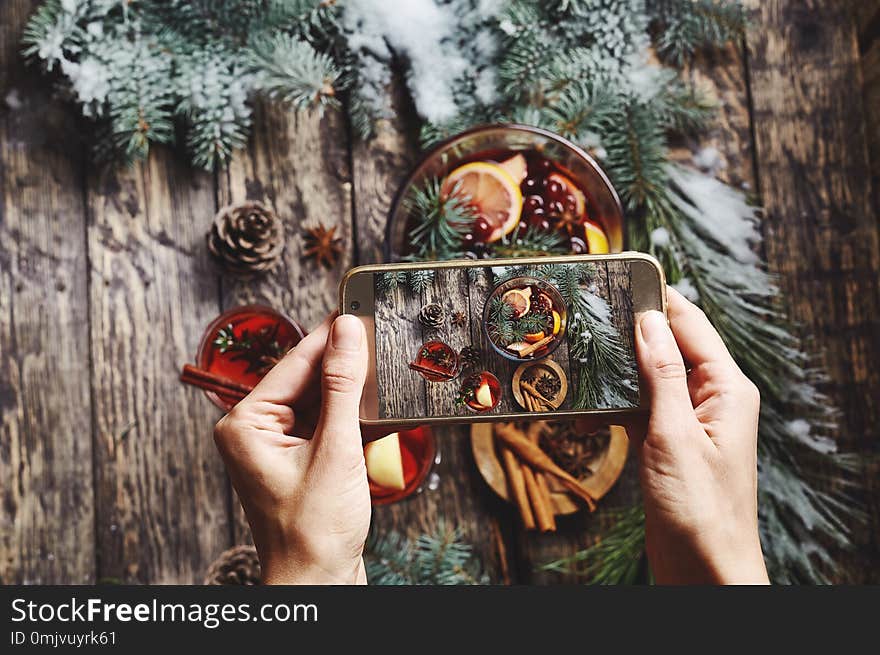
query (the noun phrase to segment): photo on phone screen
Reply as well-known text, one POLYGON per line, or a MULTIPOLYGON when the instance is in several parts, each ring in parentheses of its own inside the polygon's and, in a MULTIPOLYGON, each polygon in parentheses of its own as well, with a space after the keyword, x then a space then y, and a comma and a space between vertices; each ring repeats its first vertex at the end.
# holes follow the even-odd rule
POLYGON ((456 268, 452 267, 373 272, 375 292, 375 351, 378 418, 465 417, 470 415, 532 413, 573 410, 622 410, 639 407, 638 372, 634 353, 631 262, 619 259, 584 262, 456 268))

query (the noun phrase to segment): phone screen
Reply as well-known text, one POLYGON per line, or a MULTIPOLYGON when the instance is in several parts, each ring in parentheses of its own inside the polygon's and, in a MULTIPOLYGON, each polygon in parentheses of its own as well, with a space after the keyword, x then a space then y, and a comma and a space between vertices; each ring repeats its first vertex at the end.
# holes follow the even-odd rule
POLYGON ((466 420, 502 415, 631 410, 640 407, 639 375, 634 350, 634 325, 637 311, 662 308, 661 272, 643 259, 595 258, 589 261, 468 265, 381 270, 367 273, 372 290, 372 320, 367 322, 373 355, 373 365, 365 394, 369 394, 364 418, 377 420, 455 418, 466 420), (653 279, 651 293, 634 293, 633 263, 641 270, 636 283, 643 287, 645 264, 653 279))

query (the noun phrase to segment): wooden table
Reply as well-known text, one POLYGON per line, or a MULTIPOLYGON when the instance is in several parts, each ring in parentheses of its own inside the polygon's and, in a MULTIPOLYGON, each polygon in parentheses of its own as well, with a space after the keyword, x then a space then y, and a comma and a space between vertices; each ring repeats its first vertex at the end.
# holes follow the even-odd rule
MULTIPOLYGON (((0 13, 0 581, 71 583, 118 580, 142 583, 197 582, 218 552, 249 537, 210 435, 219 413, 199 391, 177 383, 178 366, 192 359, 202 329, 221 309, 256 300, 287 310, 308 327, 334 306, 340 273, 355 263, 379 261, 389 199, 418 154, 410 105, 397 88, 390 91, 401 120, 379 124, 378 136, 367 144, 353 140, 345 114, 330 112, 322 120, 259 104, 249 147, 215 175, 193 171, 178 153, 155 147, 148 161, 130 169, 98 170, 88 156, 87 128, 70 109, 50 99, 46 78, 22 67, 18 54, 21 29, 35 1, 5 0, 0 13), (218 206, 247 199, 264 200, 287 220, 288 240, 281 272, 258 284, 243 284, 218 274, 208 260, 203 237, 218 206), (301 260, 302 228, 320 223, 337 226, 348 248, 338 267, 327 272, 301 260)), ((877 0, 853 3, 857 18, 838 0, 749 0, 752 22, 746 43, 700 61, 687 74, 714 89, 724 106, 708 141, 725 156, 721 177, 759 193, 765 207, 765 250, 807 338, 822 350, 830 394, 844 411, 838 437, 842 450, 866 455, 857 497, 870 511, 870 521, 855 530, 853 551, 839 554, 849 581, 878 581, 878 401, 880 393, 877 196, 880 167, 880 48, 877 0)), ((494 581, 543 583, 564 580, 560 575, 534 573, 535 565, 589 544, 609 521, 607 512, 566 518, 556 536, 522 534, 513 511, 489 491, 475 471, 464 427, 442 431, 439 487, 407 502, 374 511, 374 527, 418 533, 442 517, 462 528, 494 581)), ((632 461, 602 508, 628 506, 638 496, 632 461)))

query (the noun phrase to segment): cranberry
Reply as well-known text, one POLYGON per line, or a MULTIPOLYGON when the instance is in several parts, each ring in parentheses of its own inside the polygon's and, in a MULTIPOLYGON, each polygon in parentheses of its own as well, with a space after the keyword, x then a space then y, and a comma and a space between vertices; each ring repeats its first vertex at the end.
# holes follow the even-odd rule
POLYGON ((573 254, 583 254, 588 252, 587 244, 580 237, 573 236, 570 240, 570 248, 573 254))
POLYGON ((552 172, 553 165, 548 159, 542 158, 538 158, 533 165, 539 170, 546 174, 552 172))
POLYGON ((481 216, 474 221, 473 232, 474 241, 481 243, 486 243, 494 231, 493 227, 486 218, 481 216))
POLYGON ((564 211, 563 205, 559 200, 555 200, 550 202, 548 206, 548 212, 551 214, 561 215, 564 211))
POLYGON ((533 177, 527 177, 522 183, 521 188, 524 194, 527 194, 537 192, 540 188, 541 185, 539 180, 533 177))
POLYGON ((537 209, 542 207, 544 203, 544 199, 538 195, 530 195, 525 198, 523 205, 523 213, 530 213, 537 209))
POLYGON ((551 200, 559 200, 563 198, 565 191, 563 184, 555 180, 547 180, 545 188, 546 190, 546 196, 551 200))
POLYGON ((574 213, 577 209, 577 202, 575 197, 571 194, 567 194, 564 200, 564 207, 566 211, 574 213))
POLYGON ((475 240, 473 233, 467 233, 462 236, 462 242, 466 249, 472 246, 475 240))

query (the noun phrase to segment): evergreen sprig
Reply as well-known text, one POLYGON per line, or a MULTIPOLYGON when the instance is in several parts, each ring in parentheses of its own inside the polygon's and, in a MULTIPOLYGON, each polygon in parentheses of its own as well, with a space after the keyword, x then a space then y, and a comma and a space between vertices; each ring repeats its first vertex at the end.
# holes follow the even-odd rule
POLYGON ((488 583, 488 578, 480 569, 480 564, 473 554, 472 546, 463 542, 462 532, 441 520, 434 529, 420 535, 415 539, 410 539, 394 531, 381 535, 373 533, 368 542, 364 556, 367 575, 370 584, 385 585, 480 585, 488 583))
POLYGON ((738 2, 731 2, 716 0, 647 0, 647 7, 654 24, 657 36, 655 43, 659 53, 673 63, 680 65, 693 56, 697 49, 711 47, 719 48, 730 42, 741 38, 745 31, 746 19, 745 8, 738 2))
POLYGON ((469 198, 460 193, 458 184, 447 193, 443 193, 441 180, 432 178, 423 187, 414 187, 405 201, 409 215, 413 217, 414 224, 408 235, 410 242, 414 248, 413 259, 455 259, 463 256, 462 237, 469 232, 478 212, 469 202, 469 198))
POLYGON ((599 536, 593 545, 570 556, 541 565, 538 570, 574 575, 581 577, 591 584, 634 584, 638 582, 644 559, 645 537, 644 524, 645 520, 644 511, 640 504, 631 508, 610 514, 615 525, 599 536))

